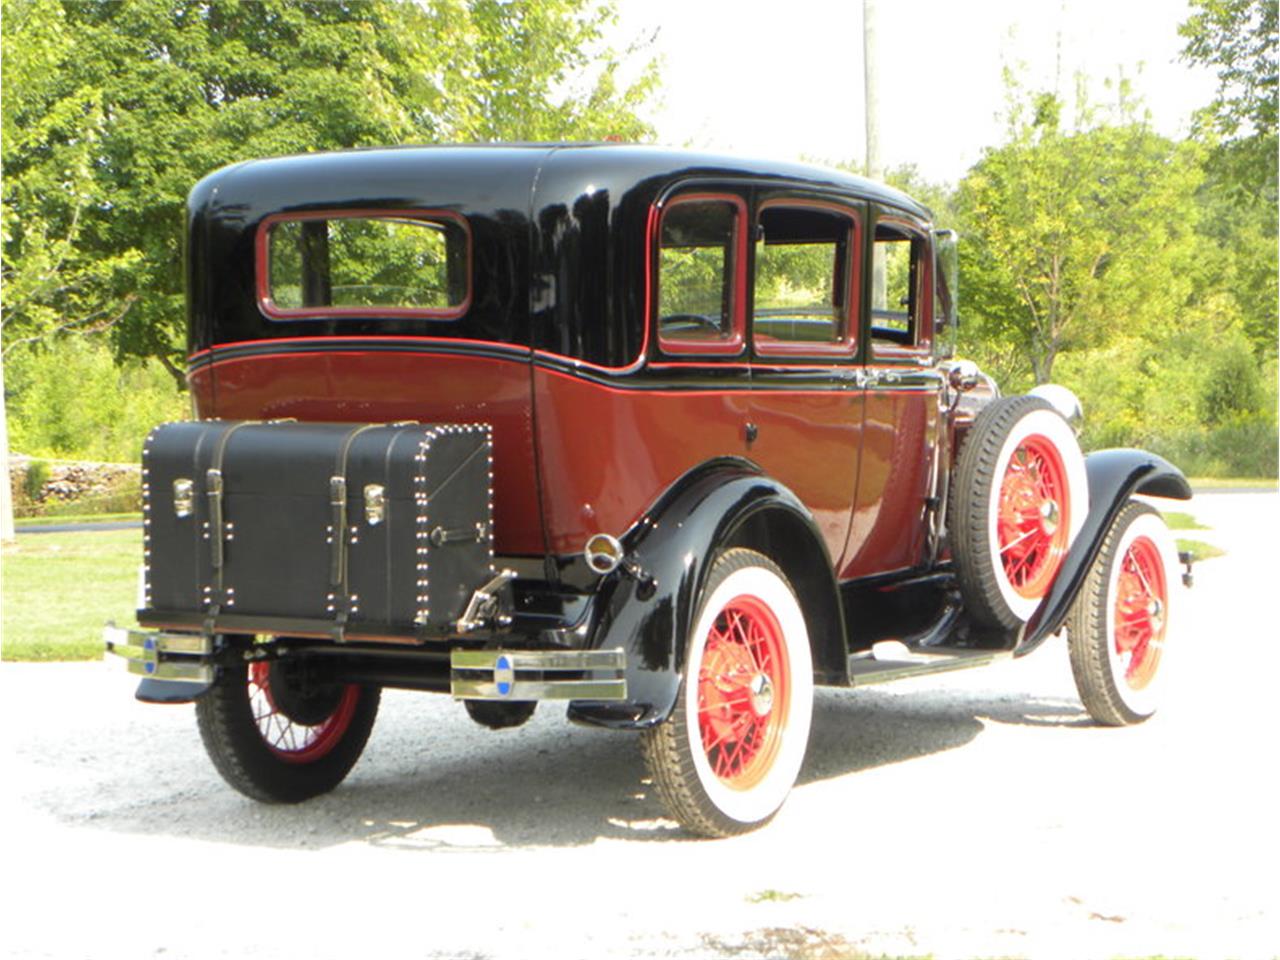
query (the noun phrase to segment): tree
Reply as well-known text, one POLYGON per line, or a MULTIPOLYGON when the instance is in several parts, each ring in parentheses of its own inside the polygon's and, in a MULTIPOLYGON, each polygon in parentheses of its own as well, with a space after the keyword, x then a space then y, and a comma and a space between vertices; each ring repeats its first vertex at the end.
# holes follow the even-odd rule
POLYGON ((4 169, 2 214, 4 307, 0 328, 3 332, 3 353, 60 334, 98 332, 109 327, 127 313, 137 296, 124 290, 123 276, 138 265, 142 253, 134 246, 122 246, 107 256, 87 249, 85 229, 94 205, 93 163, 104 124, 101 90, 91 85, 64 85, 58 79, 72 57, 73 40, 59 4, 51 0, 5 3, 3 44, 4 83, 0 91, 0 118, 3 145, 0 154, 4 169))
POLYGON ((1275 135, 1277 125, 1277 53, 1280 42, 1277 8, 1274 0, 1193 0, 1191 17, 1179 27, 1179 34, 1187 40, 1182 55, 1188 61, 1216 68, 1219 84, 1216 98, 1208 109, 1208 117, 1220 134, 1227 138, 1275 135))
POLYGON ((118 354, 159 357, 179 374, 182 318, 181 222, 186 193, 200 176, 236 160, 329 148, 455 139, 644 136, 650 131, 633 114, 656 80, 652 66, 627 88, 616 81, 621 57, 601 42, 613 6, 596 0, 549 0, 540 4, 474 0, 307 2, 300 0, 126 0, 104 3, 3 0, 5 43, 5 297, 18 328, 38 336, 77 316, 99 326, 113 319, 112 335, 118 354), (15 308, 27 275, 51 278, 30 301, 47 312, 39 323, 15 308), (64 282, 78 266, 81 284, 64 282), (23 49, 42 62, 22 63, 23 49), (597 55, 602 66, 589 70, 588 58, 597 55), (20 53, 16 70, 10 60, 11 47, 20 53))
POLYGON ((1195 0, 1192 15, 1178 30, 1186 40, 1182 58, 1215 69, 1219 83, 1216 97, 1198 116, 1198 135, 1212 147, 1206 163, 1207 178, 1201 195, 1203 229, 1217 252, 1207 276, 1204 297, 1226 290, 1234 301, 1258 356, 1277 355, 1277 162, 1277 66, 1280 38, 1275 0, 1195 0))
POLYGON ((955 202, 965 243, 961 245, 964 300, 962 342, 1013 383, 1029 378, 1040 384, 1050 380, 1055 360, 1063 350, 1099 345, 1122 328, 1127 332, 1171 322, 1191 290, 1184 269, 1191 259, 1196 211, 1192 198, 1200 177, 1195 148, 1158 137, 1136 118, 1123 88, 1111 122, 1105 122, 1080 99, 1074 129, 1063 129, 1061 102, 1052 94, 1023 96, 1014 91, 1008 143, 988 150, 959 185, 955 202))
POLYGON ((619 76, 624 63, 641 52, 639 44, 619 53, 602 41, 606 31, 617 20, 613 3, 595 3, 590 0, 540 0, 536 3, 505 0, 473 0, 457 12, 466 39, 453 70, 476 81, 460 89, 465 109, 452 135, 461 140, 486 141, 616 140, 631 141, 647 139, 653 132, 635 113, 658 87, 657 63, 650 61, 630 85, 620 86, 619 76))

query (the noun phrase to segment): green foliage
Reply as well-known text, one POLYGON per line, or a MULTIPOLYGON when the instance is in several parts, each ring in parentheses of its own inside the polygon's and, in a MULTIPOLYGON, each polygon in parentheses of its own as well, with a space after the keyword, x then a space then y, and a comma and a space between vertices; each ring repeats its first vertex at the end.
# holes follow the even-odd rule
POLYGON ((1216 98, 1198 116, 1199 135, 1209 146, 1206 183, 1200 194, 1202 231, 1211 241, 1215 255, 1205 264, 1206 286, 1231 296, 1258 357, 1275 357, 1277 352, 1277 275, 1277 211, 1280 194, 1277 187, 1277 64, 1280 39, 1275 0, 1194 0, 1191 16, 1178 30, 1186 40, 1183 58, 1216 69, 1219 83, 1216 98))
POLYGON ((1260 370, 1241 328, 1212 313, 1186 313, 1183 327, 1154 336, 1120 338, 1101 348, 1064 354, 1057 367, 1057 380, 1079 394, 1086 414, 1082 445, 1087 449, 1133 445, 1153 450, 1179 465, 1188 475, 1205 476, 1275 477, 1280 456, 1280 443, 1277 439, 1275 365, 1260 370))
POLYGON ((504 0, 438 0, 432 7, 434 15, 456 32, 456 44, 450 53, 451 99, 459 99, 458 116, 451 134, 455 139, 480 141, 617 140, 630 141, 648 139, 653 133, 634 113, 656 90, 658 83, 657 63, 649 62, 634 81, 624 87, 619 80, 625 63, 639 52, 638 45, 619 53, 604 42, 605 32, 617 21, 616 8, 611 0, 544 0, 523 3, 504 0))
POLYGON ((39 459, 28 462, 23 478, 23 492, 27 501, 35 501, 40 499, 45 485, 48 481, 50 472, 48 463, 39 459))
POLYGON ((1186 269, 1192 253, 1196 209, 1192 197, 1201 177, 1194 146, 1176 144, 1149 131, 1124 96, 1103 120, 1082 101, 1076 106, 1077 129, 1059 127, 1060 104, 1047 95, 1027 96, 1014 88, 1009 143, 988 150, 959 186, 956 200, 962 236, 962 348, 982 356, 984 345, 997 344, 993 367, 1021 367, 1037 384, 1051 380, 1055 360, 1062 351, 1100 346, 1115 336, 1168 324, 1191 291, 1186 269))
POLYGON ((1263 384, 1257 364, 1242 344, 1240 348, 1224 352, 1216 351, 1212 354, 1206 380, 1197 399, 1202 422, 1211 425, 1223 424, 1259 411, 1263 403, 1263 384))
POLYGON ((56 0, 4 0, 1 48, 5 80, 0 89, 3 176, 2 237, 3 314, 0 324, 5 355, 17 346, 39 341, 55 332, 83 332, 107 329, 129 311, 137 296, 128 289, 130 273, 140 268, 142 255, 136 243, 124 243, 109 251, 93 248, 93 217, 111 213, 111 205, 94 184, 107 116, 101 89, 93 83, 66 83, 63 75, 76 53, 76 35, 56 0))
POLYGON ((1280 45, 1277 6, 1274 0, 1192 0, 1193 15, 1179 27, 1179 34, 1187 40, 1182 56, 1187 60, 1216 68, 1219 84, 1217 96, 1208 110, 1221 134, 1231 137, 1245 130, 1258 134, 1275 133, 1277 124, 1277 50, 1280 45))
POLYGON ((117 366, 107 345, 100 338, 79 338, 59 343, 55 349, 16 352, 6 360, 6 385, 11 449, 34 456, 125 462, 138 461, 147 431, 157 423, 188 416, 188 400, 161 365, 153 361, 131 360, 117 366))
POLYGON ((619 137, 639 140, 651 132, 633 113, 657 84, 653 64, 628 86, 618 80, 629 51, 618 54, 602 41, 615 10, 609 0, 546 0, 537 4, 476 0, 353 0, 343 3, 290 0, 126 0, 110 3, 4 0, 4 246, 6 347, 68 327, 112 328, 113 344, 120 355, 161 357, 177 370, 183 338, 181 227, 185 194, 200 176, 237 160, 319 149, 416 141, 619 137))

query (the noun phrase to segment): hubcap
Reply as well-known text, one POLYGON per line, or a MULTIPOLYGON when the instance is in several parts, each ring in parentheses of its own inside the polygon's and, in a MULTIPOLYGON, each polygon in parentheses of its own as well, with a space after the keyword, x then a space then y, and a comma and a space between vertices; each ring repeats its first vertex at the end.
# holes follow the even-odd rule
POLYGON ((1029 435, 1014 451, 1006 468, 1000 487, 996 531, 1001 566, 1013 590, 1024 599, 1038 599, 1046 593, 1067 550, 1070 517, 1066 468, 1056 445, 1044 435, 1029 435))
POLYGON ((772 709, 774 696, 773 684, 767 675, 759 672, 751 681, 749 686, 751 698, 751 706, 757 717, 766 717, 772 709))
POLYGON ((1059 525, 1060 511, 1057 503, 1052 500, 1046 500, 1041 506, 1040 510, 1041 518, 1041 530, 1047 536, 1052 536, 1056 531, 1059 525))
POLYGON ((698 722, 702 748, 713 773, 723 783, 737 789, 748 789, 760 782, 771 769, 779 751, 790 693, 790 683, 784 638, 780 624, 768 605, 756 597, 744 595, 729 601, 716 618, 707 637, 698 674, 698 722))

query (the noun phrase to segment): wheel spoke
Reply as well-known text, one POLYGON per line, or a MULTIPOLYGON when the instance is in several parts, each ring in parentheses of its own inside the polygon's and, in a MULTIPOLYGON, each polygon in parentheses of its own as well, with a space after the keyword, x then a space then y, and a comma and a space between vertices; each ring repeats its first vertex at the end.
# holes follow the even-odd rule
POLYGON ((736 786, 747 786, 768 769, 781 738, 780 711, 773 710, 771 697, 756 699, 768 689, 784 690, 786 681, 778 666, 783 661, 781 630, 769 608, 753 596, 740 596, 727 603, 709 629, 698 673, 697 714, 701 747, 711 770, 718 779, 736 786))
POLYGON ((1007 552, 1036 534, 1035 528, 1027 530, 1015 539, 1001 547, 1000 551, 1002 554, 1007 552))

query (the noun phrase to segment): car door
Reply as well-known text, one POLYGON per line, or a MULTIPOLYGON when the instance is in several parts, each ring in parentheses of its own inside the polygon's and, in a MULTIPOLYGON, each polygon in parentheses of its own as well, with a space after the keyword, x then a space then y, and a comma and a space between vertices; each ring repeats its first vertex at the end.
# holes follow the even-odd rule
POLYGON ((813 514, 834 565, 847 542, 851 502, 856 482, 863 415, 858 356, 859 308, 862 296, 864 204, 814 193, 774 188, 754 192, 751 292, 751 427, 747 456, 797 494, 813 514))
POLYGON ((839 576, 844 579, 888 573, 918 567, 925 561, 926 535, 933 484, 942 379, 932 363, 933 260, 929 227, 916 217, 890 207, 877 206, 867 269, 870 275, 865 360, 866 395, 857 493, 839 576))

